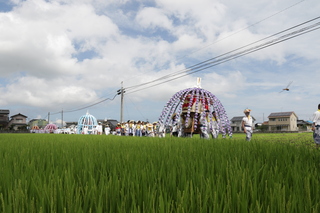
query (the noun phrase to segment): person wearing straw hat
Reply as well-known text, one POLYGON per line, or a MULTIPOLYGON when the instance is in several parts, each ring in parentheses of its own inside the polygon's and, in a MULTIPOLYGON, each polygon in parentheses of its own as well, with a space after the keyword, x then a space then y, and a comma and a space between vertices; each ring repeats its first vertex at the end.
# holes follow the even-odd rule
POLYGON ((140 120, 138 120, 135 127, 135 135, 139 137, 143 136, 142 135, 142 124, 140 120))
POLYGON ((149 137, 154 137, 154 133, 153 124, 149 122, 146 124, 146 130, 148 138, 149 137))
POLYGON ((98 122, 98 124, 96 128, 97 133, 98 135, 102 135, 102 131, 103 131, 101 122, 98 122))
POLYGON ((246 132, 246 140, 249 141, 250 141, 252 136, 253 130, 253 120, 251 116, 250 115, 251 109, 245 109, 244 112, 245 115, 242 120, 242 128, 244 132, 245 134, 246 132))
POLYGON ((111 129, 109 125, 107 124, 105 128, 105 135, 109 135, 111 131, 111 129))
POLYGON ((179 131, 180 127, 177 113, 174 113, 171 117, 170 132, 170 136, 177 137, 179 136, 179 131))
POLYGON ((312 122, 313 122, 312 124, 313 138, 316 145, 316 148, 319 148, 320 146, 320 104, 318 104, 318 109, 315 113, 314 111, 312 122))
POLYGON ((130 120, 128 126, 128 135, 131 136, 135 136, 135 124, 134 120, 130 120))
POLYGON ((217 139, 218 138, 219 130, 219 123, 220 121, 217 117, 215 110, 213 110, 212 113, 212 117, 210 125, 210 132, 212 136, 213 139, 217 139))

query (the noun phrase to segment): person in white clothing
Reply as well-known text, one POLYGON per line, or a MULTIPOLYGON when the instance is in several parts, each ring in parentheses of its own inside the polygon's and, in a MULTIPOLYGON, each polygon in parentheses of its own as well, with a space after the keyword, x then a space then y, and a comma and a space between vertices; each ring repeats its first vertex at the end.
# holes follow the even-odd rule
POLYGON ((320 104, 318 105, 318 109, 315 113, 314 111, 312 122, 313 122, 312 126, 313 136, 314 141, 316 145, 316 148, 319 148, 320 146, 320 104))
POLYGON ((106 125, 105 130, 105 134, 108 135, 109 135, 111 130, 109 126, 110 125, 106 125))
POLYGON ((148 137, 154 137, 155 136, 153 126, 153 124, 148 122, 146 125, 146 132, 148 137))
POLYGON ((158 125, 158 132, 157 130, 158 133, 158 137, 163 138, 165 138, 166 131, 165 133, 166 130, 165 125, 159 122, 158 121, 157 127, 158 125))
POLYGON ((210 138, 209 133, 210 126, 208 125, 210 125, 209 116, 209 110, 207 110, 203 113, 201 113, 200 122, 200 128, 201 132, 200 137, 205 139, 209 139, 210 138))
POLYGON ((250 115, 251 109, 245 109, 244 111, 245 115, 242 120, 242 128, 244 132, 245 134, 246 132, 246 140, 249 141, 250 141, 252 136, 253 130, 253 120, 251 116, 250 115))
POLYGON ((102 135, 102 130, 103 132, 102 127, 102 126, 101 122, 99 122, 96 128, 97 133, 98 135, 102 135))
POLYGON ((84 126, 83 129, 83 133, 81 134, 88 134, 88 126, 84 126))
POLYGON ((213 139, 217 139, 218 138, 219 130, 219 120, 216 115, 216 113, 214 110, 212 113, 212 121, 210 125, 210 132, 212 136, 213 139))
POLYGON ((170 136, 177 137, 179 136, 179 131, 180 127, 179 123, 180 123, 178 119, 178 116, 175 112, 171 117, 172 120, 170 126, 170 136))

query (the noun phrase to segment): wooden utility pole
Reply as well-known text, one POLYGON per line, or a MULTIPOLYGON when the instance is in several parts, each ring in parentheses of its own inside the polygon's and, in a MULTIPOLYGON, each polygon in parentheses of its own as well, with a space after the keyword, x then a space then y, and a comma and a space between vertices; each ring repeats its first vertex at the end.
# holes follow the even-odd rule
POLYGON ((123 80, 121 83, 121 102, 120 117, 120 121, 122 124, 123 120, 123 107, 124 93, 123 84, 123 80))
POLYGON ((61 116, 61 130, 63 127, 63 110, 62 108, 61 114, 62 118, 61 116))

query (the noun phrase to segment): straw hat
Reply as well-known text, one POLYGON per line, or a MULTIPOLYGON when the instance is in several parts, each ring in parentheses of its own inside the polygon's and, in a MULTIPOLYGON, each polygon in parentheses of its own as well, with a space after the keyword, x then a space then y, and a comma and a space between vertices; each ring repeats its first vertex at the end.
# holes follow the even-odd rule
POLYGON ((252 109, 245 109, 244 112, 245 113, 249 112, 250 114, 251 110, 252 109))

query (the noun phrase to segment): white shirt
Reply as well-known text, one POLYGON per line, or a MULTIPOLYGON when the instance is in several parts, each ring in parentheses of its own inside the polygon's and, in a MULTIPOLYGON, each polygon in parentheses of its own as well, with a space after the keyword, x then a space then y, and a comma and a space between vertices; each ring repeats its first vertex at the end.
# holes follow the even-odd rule
POLYGON ((105 134, 108 135, 110 134, 110 127, 105 127, 105 134))
POLYGON ((96 129, 98 132, 102 132, 102 125, 97 125, 96 129))
POLYGON ((320 112, 318 109, 313 115, 313 119, 312 120, 314 124, 315 122, 315 125, 320 125, 320 112))
POLYGON ((251 116, 249 116, 249 119, 246 115, 245 117, 243 117, 242 121, 243 121, 245 126, 249 126, 252 127, 253 121, 251 116))

